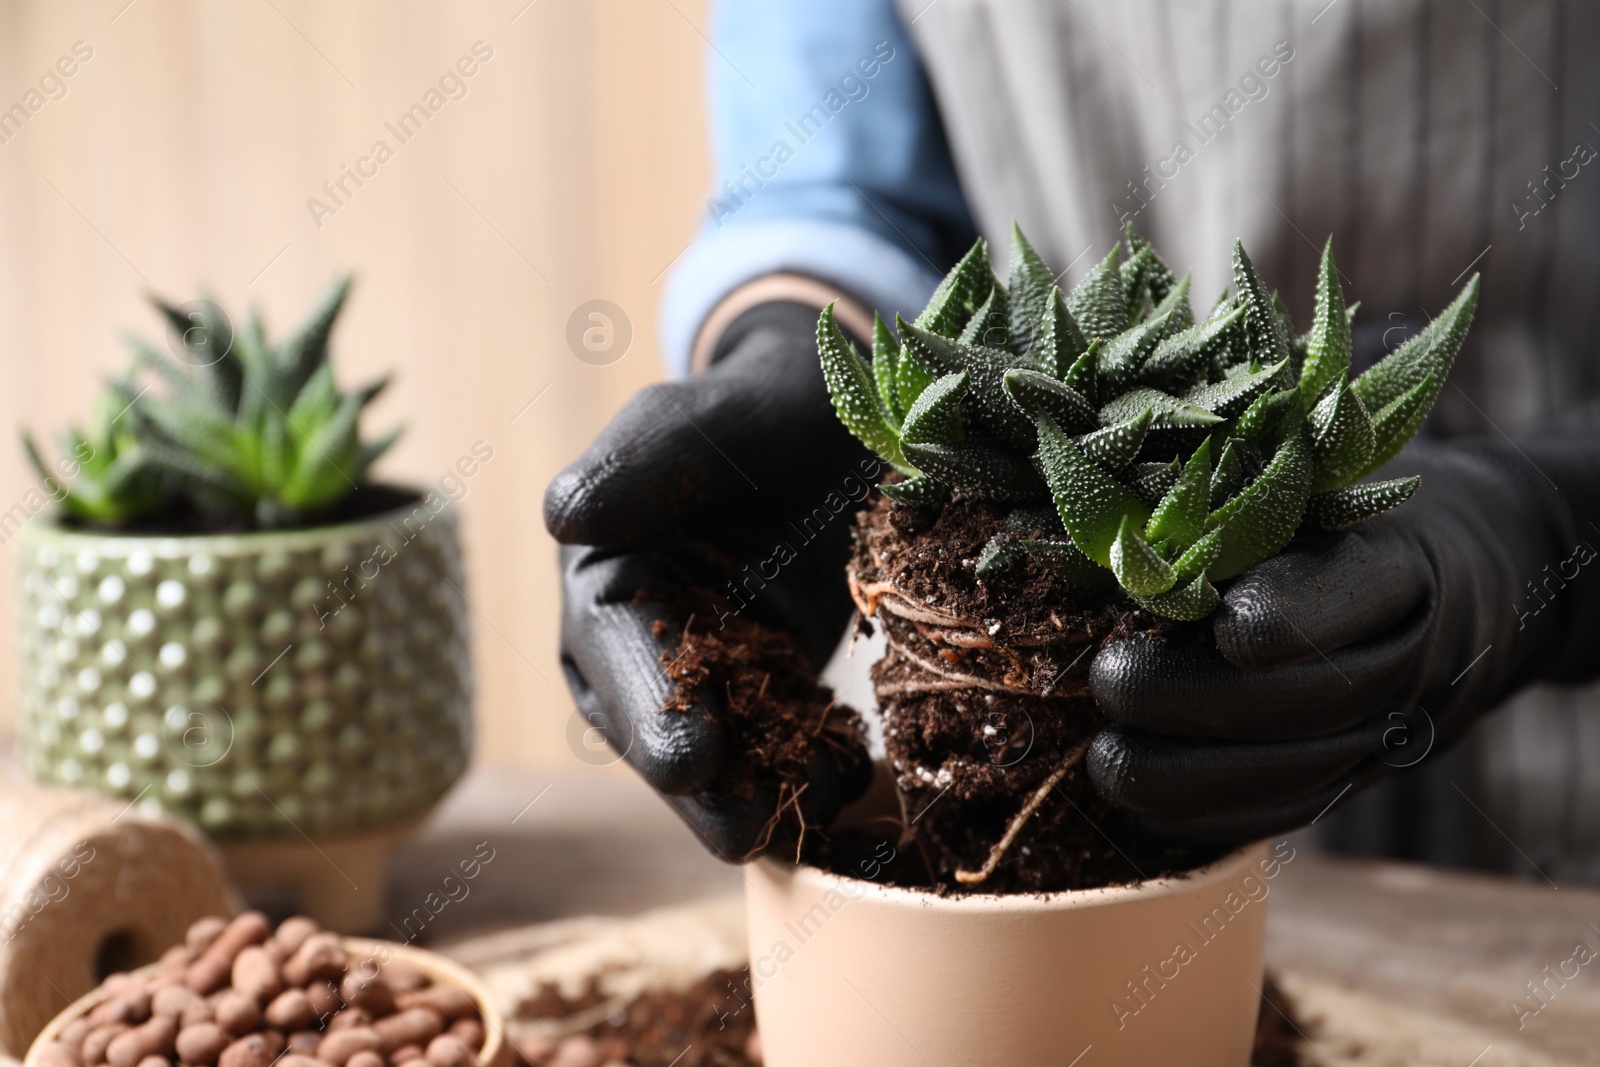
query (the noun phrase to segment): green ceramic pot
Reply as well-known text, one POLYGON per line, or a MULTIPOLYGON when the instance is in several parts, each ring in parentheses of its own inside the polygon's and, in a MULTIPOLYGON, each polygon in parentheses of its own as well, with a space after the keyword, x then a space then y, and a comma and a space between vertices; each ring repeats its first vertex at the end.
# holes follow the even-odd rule
POLYGON ((472 744, 471 687, 464 581, 454 513, 435 493, 437 512, 419 501, 346 524, 288 531, 190 536, 113 535, 67 529, 40 517, 20 535, 22 747, 28 769, 41 782, 91 788, 189 819, 217 839, 339 835, 405 818, 429 808, 464 771, 472 744))

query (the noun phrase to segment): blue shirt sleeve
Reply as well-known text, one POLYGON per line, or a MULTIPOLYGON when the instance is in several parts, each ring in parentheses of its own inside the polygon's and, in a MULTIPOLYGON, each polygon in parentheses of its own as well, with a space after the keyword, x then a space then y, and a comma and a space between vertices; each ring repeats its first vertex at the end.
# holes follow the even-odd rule
POLYGON ((695 334, 713 307, 734 288, 759 276, 780 271, 802 273, 838 286, 872 309, 910 316, 921 309, 941 276, 977 236, 924 71, 891 0, 720 0, 715 8, 707 61, 715 182, 700 231, 671 274, 662 311, 663 348, 672 371, 685 374, 695 334))

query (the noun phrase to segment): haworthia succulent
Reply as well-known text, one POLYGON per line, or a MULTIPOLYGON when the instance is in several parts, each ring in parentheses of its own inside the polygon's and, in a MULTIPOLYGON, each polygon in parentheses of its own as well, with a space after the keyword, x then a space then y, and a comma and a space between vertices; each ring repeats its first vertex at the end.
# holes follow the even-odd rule
POLYGON ((1109 340, 1122 334, 1129 326, 1119 269, 1116 262, 1118 250, 1114 247, 1106 258, 1098 263, 1074 289, 1068 298, 1067 305, 1086 338, 1109 340))
POLYGON ((1332 241, 1330 237, 1322 251, 1315 297, 1314 320, 1305 342, 1306 359, 1300 375, 1301 393, 1307 403, 1315 403, 1332 384, 1346 382, 1350 369, 1352 349, 1350 321, 1346 314, 1342 291, 1332 253, 1332 241))
POLYGON ((967 391, 968 371, 943 376, 923 391, 907 414, 901 432, 902 447, 906 444, 945 444, 955 442, 963 436, 961 413, 961 401, 967 391))
POLYGON ((896 503, 935 508, 954 497, 988 498, 1016 506, 979 558, 985 579, 1026 558, 1046 563, 1086 591, 1108 581, 1147 610, 1185 621, 1202 617, 1219 603, 1216 585, 1283 549, 1302 524, 1342 526, 1394 505, 1415 490, 1415 480, 1352 484, 1393 456, 1421 424, 1459 347, 1477 296, 1475 278, 1429 328, 1353 382, 1347 382, 1354 303, 1345 306, 1331 247, 1325 247, 1318 274, 1315 322, 1298 337, 1282 300, 1264 283, 1241 245, 1233 253, 1234 294, 1225 292, 1205 322, 1194 325, 1187 288, 1140 236, 1129 231, 1124 258, 1114 250, 1066 297, 1019 230, 1013 233, 1008 286, 997 281, 981 241, 947 277, 915 324, 874 325, 874 362, 870 369, 831 323, 819 323, 819 347, 830 392, 845 424, 911 477, 882 489, 896 503))
POLYGON ((1392 480, 1361 484, 1312 496, 1308 502, 1307 516, 1310 521, 1326 530, 1341 530, 1399 505, 1411 497, 1420 485, 1419 475, 1392 480))
POLYGON ((823 311, 818 323, 817 344, 824 376, 836 413, 847 428, 868 447, 898 468, 905 469, 906 462, 901 452, 899 437, 889 420, 870 369, 836 323, 832 313, 834 305, 830 303, 823 311))
POLYGON ((1315 462, 1315 472, 1311 488, 1314 493, 1336 488, 1368 469, 1375 446, 1374 424, 1360 400, 1346 385, 1342 383, 1319 402, 1311 413, 1312 451, 1315 462))
POLYGON ((1148 525, 1147 534, 1153 541, 1170 543, 1181 550, 1201 538, 1210 508, 1211 465, 1210 456, 1211 442, 1209 438, 1201 443, 1184 467, 1177 480, 1156 508, 1148 525))
POLYGON ((873 331, 873 357, 872 370, 878 394, 893 424, 897 425, 904 419, 908 405, 902 402, 898 386, 897 370, 899 361, 900 346, 881 316, 875 313, 873 331))
POLYGON ((1038 460, 1057 510, 1073 541, 1087 555, 1103 566, 1109 566, 1110 548, 1124 516, 1131 516, 1141 524, 1149 518, 1149 509, 1129 490, 1116 481, 1082 451, 1047 414, 1036 419, 1039 441, 1038 460))

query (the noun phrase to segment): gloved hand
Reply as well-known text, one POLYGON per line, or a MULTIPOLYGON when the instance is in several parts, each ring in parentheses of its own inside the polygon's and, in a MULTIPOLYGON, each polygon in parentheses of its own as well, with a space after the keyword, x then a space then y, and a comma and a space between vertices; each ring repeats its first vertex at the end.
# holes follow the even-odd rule
MULTIPOLYGON (((818 669, 827 661, 852 610, 841 572, 848 553, 853 508, 877 481, 880 464, 840 425, 828 398, 815 349, 816 308, 775 301, 750 309, 725 330, 708 371, 688 379, 649 386, 632 399, 581 456, 554 479, 545 494, 544 522, 563 548, 562 667, 582 715, 730 863, 748 859, 777 807, 777 795, 734 798, 709 788, 733 758, 709 705, 699 712, 657 714, 673 689, 659 662, 662 651, 675 648, 690 613, 705 621, 721 617, 702 591, 721 592, 742 616, 787 630, 798 638, 818 669), (651 631, 658 619, 667 623, 661 638, 651 631)), ((866 787, 872 770, 865 751, 844 753, 825 748, 800 799, 808 824, 825 825, 866 787)))
POLYGON ((1341 533, 1307 537, 1232 582, 1212 623, 1216 646, 1141 638, 1117 641, 1100 651, 1091 668, 1091 691, 1111 724, 1094 739, 1088 759, 1092 780, 1106 798, 1151 833, 1182 840, 1238 844, 1304 825, 1363 786, 1443 749, 1516 688, 1536 680, 1573 681, 1594 673, 1600 642, 1600 446, 1592 428, 1574 428, 1517 444, 1486 440, 1454 445, 1412 445, 1385 472, 1386 477, 1420 473, 1422 486, 1410 502, 1341 533))

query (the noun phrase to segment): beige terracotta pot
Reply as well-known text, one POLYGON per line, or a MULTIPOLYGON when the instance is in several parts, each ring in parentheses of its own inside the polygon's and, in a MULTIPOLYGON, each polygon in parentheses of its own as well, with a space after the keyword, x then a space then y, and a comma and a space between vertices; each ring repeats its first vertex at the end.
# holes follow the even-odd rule
POLYGON ((766 1067, 959 1067, 1024 1067, 1115 1064, 1119 1067, 1244 1067, 1248 1065, 1261 993, 1266 906, 1273 879, 1294 853, 1286 843, 1271 853, 1265 843, 1245 848, 1188 875, 1127 886, 1032 896, 973 895, 942 897, 763 860, 745 869, 752 980, 766 1067))

